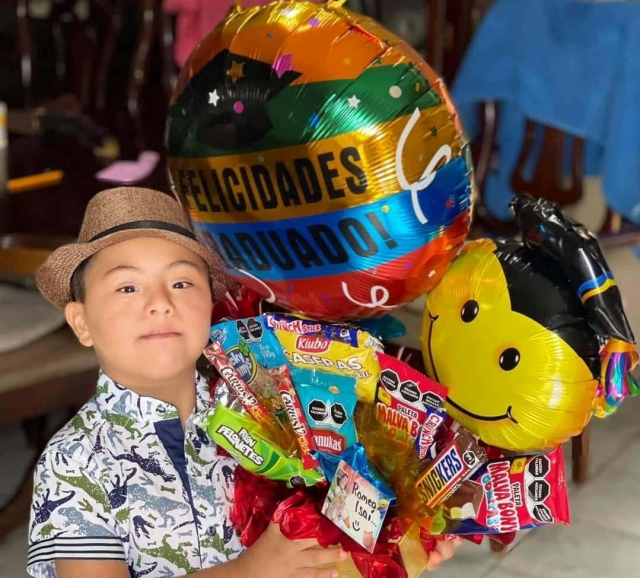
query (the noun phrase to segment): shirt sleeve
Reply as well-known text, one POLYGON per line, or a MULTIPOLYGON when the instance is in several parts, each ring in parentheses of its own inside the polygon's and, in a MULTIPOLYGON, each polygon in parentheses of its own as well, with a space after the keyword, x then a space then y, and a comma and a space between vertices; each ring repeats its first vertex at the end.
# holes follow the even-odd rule
POLYGON ((104 488, 87 473, 87 468, 79 462, 57 450, 46 450, 40 459, 35 471, 33 496, 30 519, 27 570, 29 574, 37 578, 55 578, 55 561, 59 559, 110 560, 126 561, 124 546, 117 529, 117 523, 111 512, 108 495, 104 488))

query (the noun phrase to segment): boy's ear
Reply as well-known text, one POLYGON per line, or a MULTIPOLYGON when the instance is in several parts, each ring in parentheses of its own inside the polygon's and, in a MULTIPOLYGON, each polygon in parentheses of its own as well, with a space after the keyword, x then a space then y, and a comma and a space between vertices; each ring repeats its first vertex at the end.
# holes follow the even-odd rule
POLYGON ((86 321, 83 304, 78 302, 69 302, 65 307, 64 313, 67 322, 70 326, 81 344, 86 347, 91 347, 93 343, 86 321))

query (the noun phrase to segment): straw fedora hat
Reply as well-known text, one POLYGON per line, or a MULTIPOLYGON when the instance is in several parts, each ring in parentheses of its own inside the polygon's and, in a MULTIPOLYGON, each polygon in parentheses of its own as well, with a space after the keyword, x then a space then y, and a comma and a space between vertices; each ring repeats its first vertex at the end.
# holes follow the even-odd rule
POLYGON ((219 258, 198 241, 183 209, 175 199, 165 193, 145 188, 121 187, 103 191, 94 196, 87 205, 81 229, 76 243, 63 246, 53 251, 36 272, 36 281, 42 296, 61 309, 72 300, 70 285, 73 274, 81 263, 101 250, 120 242, 134 238, 145 237, 162 238, 185 247, 201 257, 208 265, 211 276, 214 299, 223 296, 229 283, 222 272, 219 258))

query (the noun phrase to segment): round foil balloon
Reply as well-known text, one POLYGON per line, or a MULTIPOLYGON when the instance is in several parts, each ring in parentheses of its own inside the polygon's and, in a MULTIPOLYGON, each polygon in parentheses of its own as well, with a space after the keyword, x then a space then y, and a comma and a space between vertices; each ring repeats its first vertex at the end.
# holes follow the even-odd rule
POLYGON ((229 275, 270 301, 310 316, 335 320, 378 315, 414 298, 435 286, 466 237, 470 220, 471 168, 458 117, 441 80, 411 47, 370 19, 343 9, 340 2, 280 1, 261 8, 233 11, 195 50, 182 70, 169 110, 166 138, 171 178, 175 194, 186 204, 199 237, 222 256, 229 275))

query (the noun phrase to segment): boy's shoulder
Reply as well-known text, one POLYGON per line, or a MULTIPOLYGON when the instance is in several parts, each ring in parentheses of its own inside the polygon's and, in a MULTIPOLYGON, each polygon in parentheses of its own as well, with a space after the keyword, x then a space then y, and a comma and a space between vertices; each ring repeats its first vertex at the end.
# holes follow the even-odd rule
POLYGON ((43 453, 61 454, 66 457, 86 466, 91 459, 96 456, 96 447, 101 445, 104 433, 104 427, 107 422, 105 418, 99 410, 94 396, 79 409, 77 413, 50 439, 43 453))

